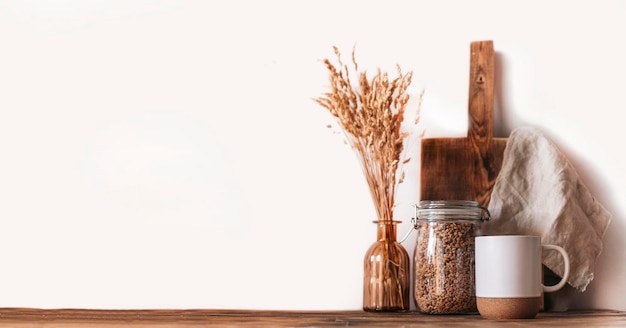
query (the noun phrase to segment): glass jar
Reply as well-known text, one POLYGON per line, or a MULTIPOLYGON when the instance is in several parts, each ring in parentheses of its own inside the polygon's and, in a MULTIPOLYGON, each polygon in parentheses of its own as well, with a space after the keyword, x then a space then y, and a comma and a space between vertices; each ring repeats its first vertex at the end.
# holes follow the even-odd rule
POLYGON ((373 222, 377 225, 377 241, 370 246, 365 255, 364 260, 363 301, 363 310, 368 311, 406 311, 410 309, 410 259, 406 250, 397 240, 396 226, 400 221, 381 220, 373 222))
POLYGON ((428 314, 441 314, 470 313, 477 312, 475 293, 474 260, 474 237, 481 235, 481 223, 489 218, 489 211, 474 201, 456 200, 448 200, 434 201, 426 200, 420 202, 416 207, 416 218, 414 223, 417 234, 414 252, 414 300, 420 312, 428 314))

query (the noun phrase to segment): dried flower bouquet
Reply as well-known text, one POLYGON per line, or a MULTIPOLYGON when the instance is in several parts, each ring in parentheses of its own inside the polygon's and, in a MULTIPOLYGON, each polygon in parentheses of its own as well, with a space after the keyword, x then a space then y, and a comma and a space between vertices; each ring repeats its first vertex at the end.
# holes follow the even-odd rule
MULTIPOLYGON (((398 78, 390 80, 388 74, 378 69, 376 74, 369 80, 365 71, 359 73, 354 48, 352 52, 352 62, 358 78, 357 86, 352 85, 348 66, 342 63, 340 52, 334 47, 338 62, 338 67, 325 58, 324 63, 329 72, 330 91, 314 101, 327 109, 336 119, 347 137, 347 141, 356 152, 369 187, 378 217, 377 240, 367 251, 364 258, 363 297, 363 309, 367 311, 409 311, 409 298, 410 279, 408 254, 402 245, 396 241, 396 225, 398 221, 393 220, 396 186, 403 182, 405 175, 403 170, 397 178, 398 168, 409 162, 409 158, 403 159, 406 139, 410 136, 410 131, 403 130, 402 124, 405 118, 405 113, 410 97, 407 90, 411 82, 412 72, 404 74, 397 65, 398 78)), ((420 93, 419 103, 413 123, 417 125, 422 96, 420 93)))

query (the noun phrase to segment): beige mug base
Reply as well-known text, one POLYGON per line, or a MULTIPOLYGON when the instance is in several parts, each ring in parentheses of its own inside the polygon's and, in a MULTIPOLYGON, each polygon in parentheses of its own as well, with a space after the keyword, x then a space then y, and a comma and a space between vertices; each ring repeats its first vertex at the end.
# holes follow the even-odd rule
POLYGON ((538 297, 503 298, 497 298, 477 297, 476 300, 479 313, 483 318, 490 319, 531 319, 535 317, 539 311, 542 303, 542 299, 539 295, 538 297))

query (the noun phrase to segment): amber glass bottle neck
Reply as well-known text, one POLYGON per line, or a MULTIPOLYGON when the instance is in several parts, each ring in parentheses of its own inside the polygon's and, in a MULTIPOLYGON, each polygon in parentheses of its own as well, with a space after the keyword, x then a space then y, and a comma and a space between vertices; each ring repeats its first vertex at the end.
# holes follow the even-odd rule
POLYGON ((375 224, 377 224, 377 239, 380 241, 396 241, 397 237, 396 228, 399 221, 394 221, 384 220, 386 221, 380 220, 382 221, 374 221, 375 224))

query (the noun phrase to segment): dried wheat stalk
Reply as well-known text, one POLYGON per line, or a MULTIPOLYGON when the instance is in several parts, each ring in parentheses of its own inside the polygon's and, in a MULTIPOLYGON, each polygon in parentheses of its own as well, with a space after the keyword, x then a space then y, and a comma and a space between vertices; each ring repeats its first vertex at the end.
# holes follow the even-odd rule
MULTIPOLYGON (((393 211, 395 204, 395 188, 405 179, 403 170, 397 178, 398 168, 409 162, 410 158, 403 159, 405 142, 410 133, 402 129, 406 108, 410 97, 407 91, 412 79, 412 71, 404 74, 397 64, 397 78, 390 80, 388 74, 378 69, 376 74, 369 80, 365 71, 358 71, 354 47, 352 53, 352 62, 359 81, 355 89, 352 83, 348 66, 341 61, 341 55, 337 47, 333 47, 339 66, 333 65, 327 58, 323 61, 329 72, 330 90, 321 97, 313 99, 320 105, 326 108, 334 116, 346 135, 349 144, 355 151, 360 162, 373 199, 379 220, 393 220, 393 211)), ((419 114, 423 92, 419 96, 419 100, 414 121, 415 126, 419 121, 419 114)))

